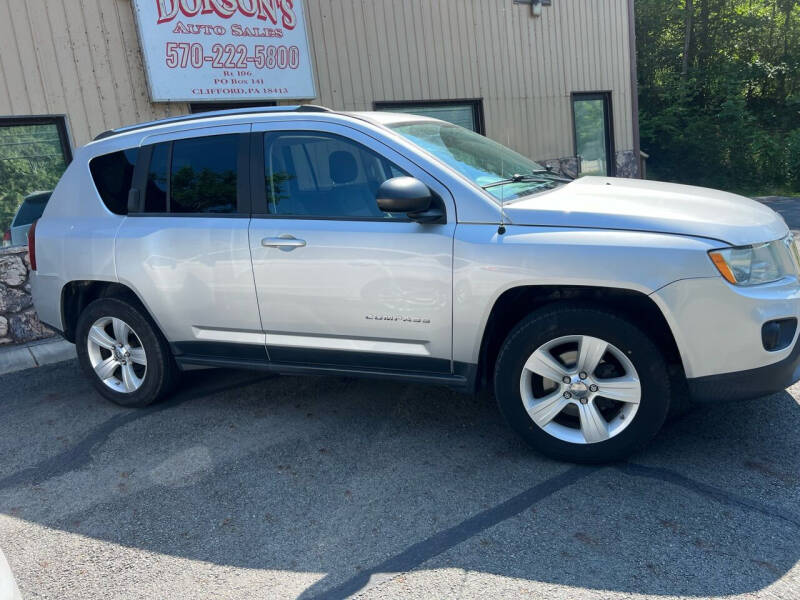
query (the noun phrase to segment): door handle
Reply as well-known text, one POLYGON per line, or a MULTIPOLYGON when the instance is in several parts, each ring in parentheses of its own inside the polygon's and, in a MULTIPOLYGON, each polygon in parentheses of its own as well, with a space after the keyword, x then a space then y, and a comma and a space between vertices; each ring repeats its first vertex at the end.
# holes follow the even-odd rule
POLYGON ((263 238, 260 243, 264 247, 272 247, 287 251, 293 250, 295 248, 306 246, 306 240, 298 239, 289 234, 281 234, 279 237, 263 238))

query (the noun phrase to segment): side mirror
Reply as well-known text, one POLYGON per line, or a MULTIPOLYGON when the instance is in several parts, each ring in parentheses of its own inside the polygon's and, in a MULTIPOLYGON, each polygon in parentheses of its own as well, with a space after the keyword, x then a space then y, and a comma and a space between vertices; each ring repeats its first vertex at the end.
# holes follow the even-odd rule
POLYGON ((409 218, 420 223, 430 223, 441 222, 445 215, 440 207, 432 206, 436 197, 427 185, 413 177, 396 177, 386 180, 378 189, 376 195, 377 204, 381 211, 388 212, 406 213, 409 218))

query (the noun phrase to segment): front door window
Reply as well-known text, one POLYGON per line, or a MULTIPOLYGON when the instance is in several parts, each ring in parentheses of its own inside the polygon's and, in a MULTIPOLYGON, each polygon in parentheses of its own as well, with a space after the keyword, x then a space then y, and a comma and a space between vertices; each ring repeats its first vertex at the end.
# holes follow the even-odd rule
POLYGON ((321 217, 343 219, 366 218, 407 220, 405 216, 380 211, 376 201, 376 193, 381 184, 391 178, 406 175, 405 171, 367 147, 337 135, 311 131, 277 133, 265 136, 265 167, 267 202, 269 214, 298 217, 321 217))

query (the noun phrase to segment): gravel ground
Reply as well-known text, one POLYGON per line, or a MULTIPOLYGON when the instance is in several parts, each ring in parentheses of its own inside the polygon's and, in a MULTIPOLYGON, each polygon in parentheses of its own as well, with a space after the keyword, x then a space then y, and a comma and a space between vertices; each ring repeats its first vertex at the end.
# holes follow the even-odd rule
POLYGON ((272 377, 237 371, 191 371, 179 393, 166 403, 140 411, 117 408, 95 395, 73 361, 0 378, 0 543, 25 598, 343 598, 517 597, 580 599, 715 597, 797 599, 800 595, 800 387, 755 401, 700 408, 667 426, 650 447, 627 463, 599 468, 578 467, 544 459, 525 448, 503 424, 491 399, 461 395, 436 387, 340 378, 272 377))

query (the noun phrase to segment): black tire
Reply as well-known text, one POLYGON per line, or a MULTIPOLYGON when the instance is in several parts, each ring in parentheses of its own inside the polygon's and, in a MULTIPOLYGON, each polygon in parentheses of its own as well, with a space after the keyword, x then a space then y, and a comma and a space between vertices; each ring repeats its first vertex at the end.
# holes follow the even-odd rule
POLYGON ((145 407, 163 398, 173 389, 178 377, 178 369, 167 343, 163 336, 151 319, 136 307, 127 301, 115 298, 102 298, 92 302, 84 309, 79 318, 76 329, 76 346, 78 358, 81 367, 96 389, 102 396, 118 405, 126 407, 145 407), (140 387, 132 392, 119 392, 105 384, 93 368, 89 354, 88 341, 89 332, 93 324, 104 317, 118 318, 128 324, 134 331, 146 356, 146 367, 140 387))
POLYGON ((671 394, 669 411, 667 417, 667 422, 673 422, 682 418, 691 413, 695 406, 691 399, 687 381, 683 368, 678 365, 672 365, 669 367, 670 383, 670 390, 671 394))
POLYGON ((663 425, 670 407, 670 379, 663 355, 647 335, 623 317, 611 311, 580 304, 563 305, 546 307, 529 315, 511 330, 499 352, 494 377, 495 394, 501 412, 509 425, 534 449, 552 458, 581 463, 603 463, 624 459, 647 443, 663 425), (641 397, 637 411, 625 428, 616 435, 604 441, 589 444, 564 441, 548 433, 534 422, 524 407, 520 387, 522 370, 528 358, 545 343, 569 335, 586 335, 602 339, 614 345, 630 360, 637 372, 641 387, 641 397))

